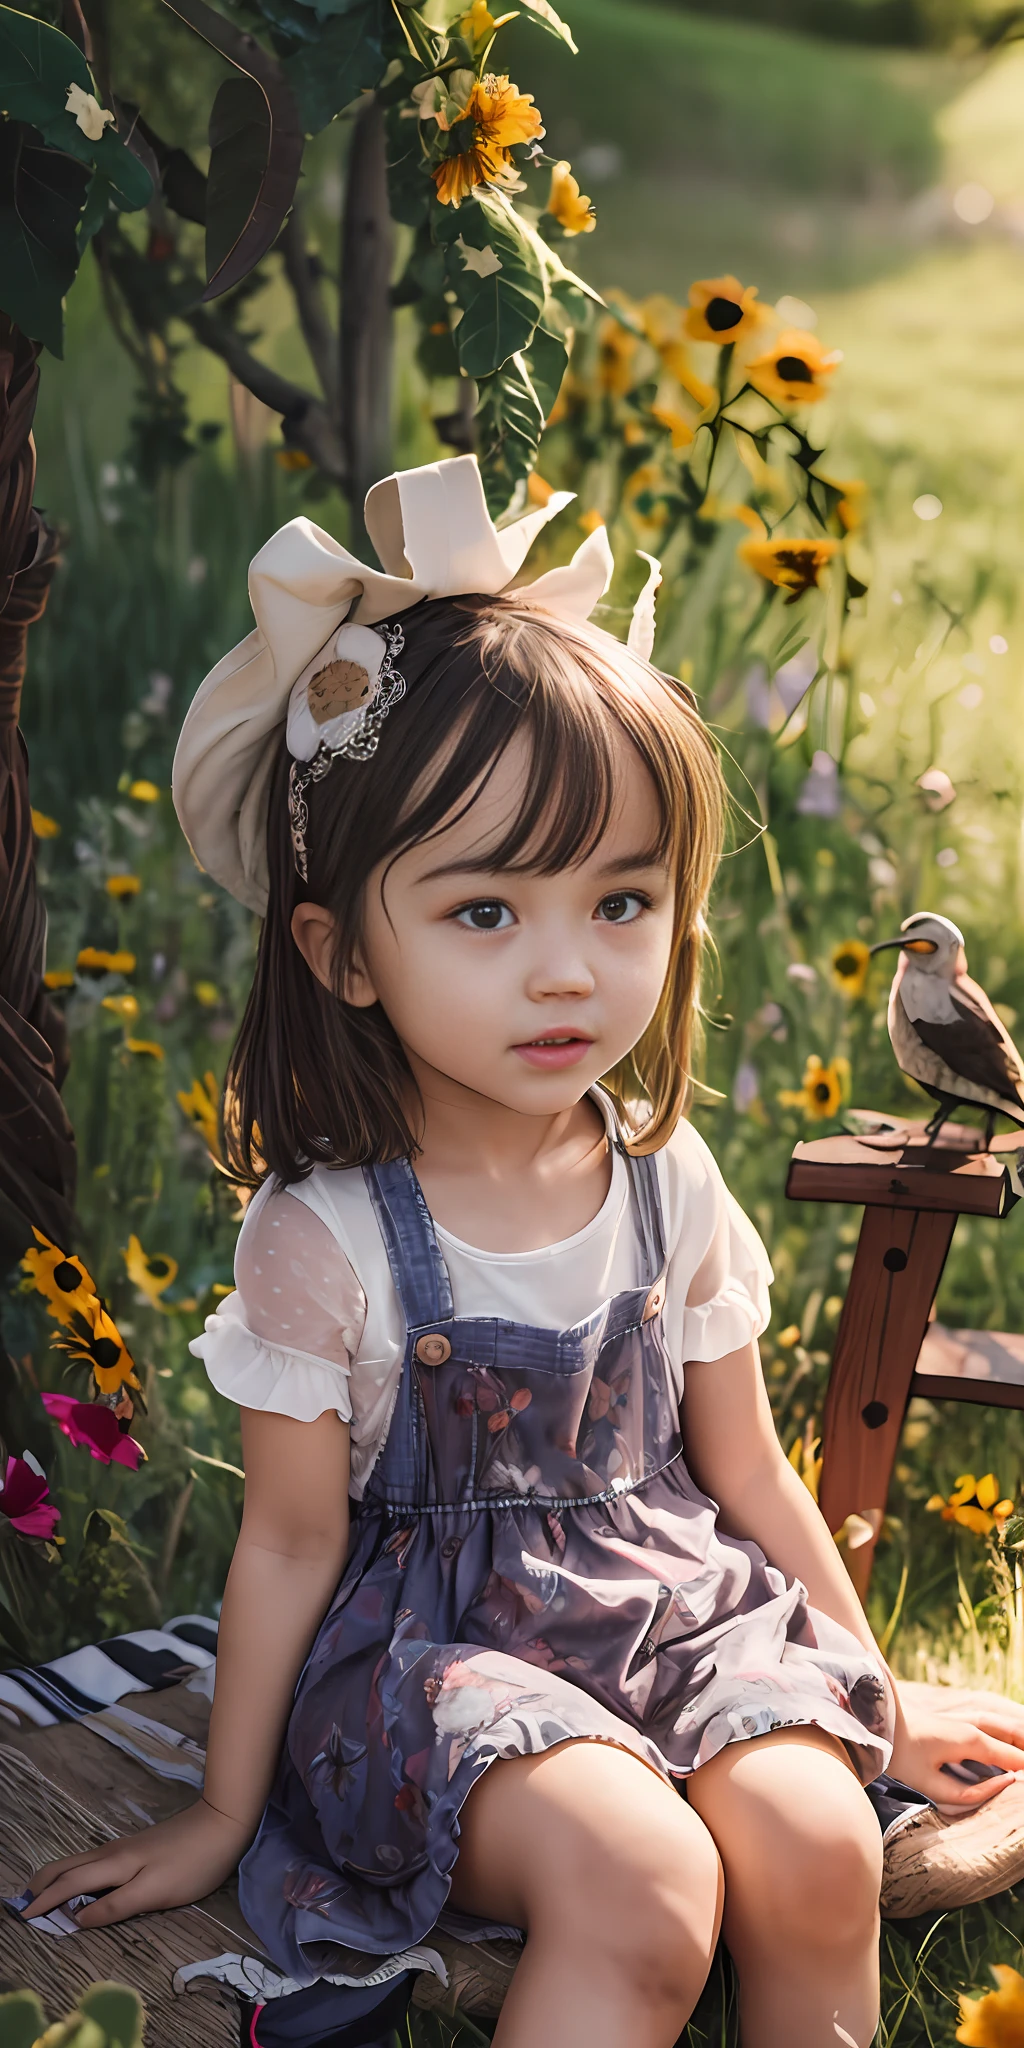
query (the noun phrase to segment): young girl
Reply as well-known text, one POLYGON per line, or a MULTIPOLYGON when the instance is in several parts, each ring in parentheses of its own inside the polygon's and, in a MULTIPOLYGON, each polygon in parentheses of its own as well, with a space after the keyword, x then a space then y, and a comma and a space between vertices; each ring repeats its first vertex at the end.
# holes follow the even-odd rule
POLYGON ((954 1807, 991 1795, 939 1774, 966 1754, 1010 1770, 1023 1760, 1006 1724, 933 1719, 908 1727, 827 1528, 777 1443, 756 1351, 768 1314, 768 1260, 685 1111, 705 912, 721 843, 722 794, 715 752, 688 691, 648 665, 656 564, 626 647, 586 622, 611 568, 602 531, 565 568, 510 588, 537 529, 565 499, 498 533, 487 516, 474 459, 466 457, 392 479, 369 495, 366 521, 385 568, 370 571, 303 519, 282 530, 252 564, 256 632, 206 679, 187 718, 174 770, 178 811, 202 866, 264 915, 256 978, 229 1074, 227 1128, 235 1166, 257 1188, 237 1243, 236 1286, 196 1344, 216 1389, 242 1405, 246 1503, 223 1603, 205 1793, 175 1820, 37 1874, 33 1913, 87 1890, 105 1895, 79 1914, 84 1927, 206 1895, 240 1863, 240 1904, 266 1951, 301 1986, 404 1971, 436 1924, 523 1931, 526 1945, 494 2037, 500 2048, 670 2048, 694 2008, 722 1926, 739 1974, 744 2048, 868 2048, 877 2024, 880 1832, 862 1787, 885 1769, 954 1807))

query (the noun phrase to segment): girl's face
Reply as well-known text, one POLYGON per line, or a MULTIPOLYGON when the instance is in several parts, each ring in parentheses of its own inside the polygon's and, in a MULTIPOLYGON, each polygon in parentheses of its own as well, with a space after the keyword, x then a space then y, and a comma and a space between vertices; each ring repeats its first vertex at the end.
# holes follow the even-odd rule
MULTIPOLYGON (((564 1111, 634 1047, 655 1012, 666 978, 673 936, 673 878, 666 866, 650 859, 656 824, 656 792, 640 759, 624 735, 616 736, 616 803, 601 842, 581 864, 551 875, 493 870, 486 857, 523 803, 530 758, 524 741, 513 741, 468 813, 369 878, 361 956, 347 977, 344 999, 358 1006, 380 1001, 407 1054, 415 1079, 428 1093, 437 1076, 527 1116, 564 1111)), ((329 987, 333 924, 328 912, 307 904, 296 910, 292 931, 312 969, 329 987)))

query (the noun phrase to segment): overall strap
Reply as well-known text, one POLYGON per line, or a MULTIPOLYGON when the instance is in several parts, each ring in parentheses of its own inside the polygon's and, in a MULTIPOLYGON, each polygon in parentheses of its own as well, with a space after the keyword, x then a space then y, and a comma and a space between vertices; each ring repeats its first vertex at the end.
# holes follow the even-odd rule
POLYGON ((604 1089, 599 1089, 600 1100, 607 1112, 611 1126, 610 1141, 625 1161, 630 1191, 630 1198, 644 1253, 645 1273, 644 1284, 649 1286, 661 1275, 665 1261, 664 1231, 660 1188, 655 1155, 631 1155, 625 1145, 621 1122, 614 1102, 604 1089))
POLYGON ((402 1158, 380 1165, 365 1166, 362 1170, 386 1250, 395 1288, 409 1329, 453 1319, 454 1309, 450 1280, 423 1193, 409 1160, 402 1158))

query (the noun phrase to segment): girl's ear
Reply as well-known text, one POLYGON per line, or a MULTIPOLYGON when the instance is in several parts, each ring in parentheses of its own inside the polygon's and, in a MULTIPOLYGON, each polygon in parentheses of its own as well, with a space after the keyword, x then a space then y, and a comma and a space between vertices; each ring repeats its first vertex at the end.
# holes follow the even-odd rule
MULTIPOLYGON (((330 993, 338 994, 334 981, 333 968, 337 935, 335 921, 331 913, 321 906, 306 901, 294 909, 291 922, 292 935, 299 950, 313 974, 330 993)), ((377 993, 358 955, 346 971, 340 995, 343 1000, 357 1007, 370 1007, 378 1001, 377 993)))

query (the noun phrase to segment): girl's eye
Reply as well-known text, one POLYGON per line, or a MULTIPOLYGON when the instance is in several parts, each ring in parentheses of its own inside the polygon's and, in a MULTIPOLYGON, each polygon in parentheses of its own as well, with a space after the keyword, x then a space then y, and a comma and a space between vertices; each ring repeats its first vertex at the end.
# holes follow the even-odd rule
POLYGON ((455 914, 455 921, 470 929, 489 932, 509 928, 515 921, 508 905, 495 900, 482 900, 465 906, 455 914))
POLYGON ((600 920, 621 924, 633 922, 650 906, 648 899, 636 892, 615 892, 603 898, 597 907, 596 915, 600 920))

